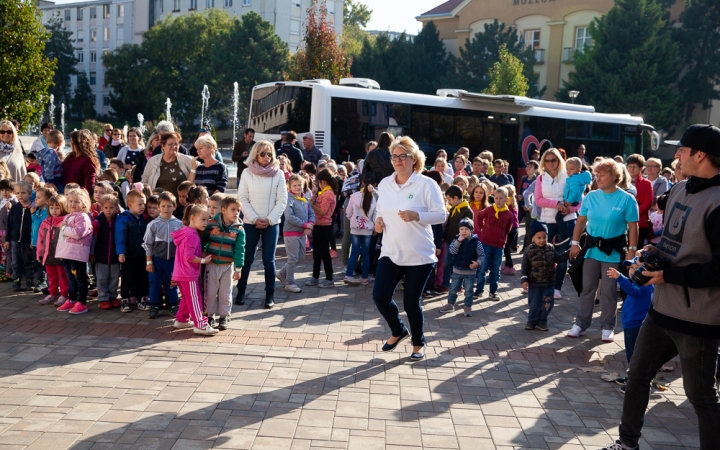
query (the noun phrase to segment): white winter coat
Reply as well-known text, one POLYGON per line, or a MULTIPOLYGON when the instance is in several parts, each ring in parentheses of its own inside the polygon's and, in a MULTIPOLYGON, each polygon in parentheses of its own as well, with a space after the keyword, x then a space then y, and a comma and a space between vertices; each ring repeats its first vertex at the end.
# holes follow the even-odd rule
POLYGON ((287 189, 285 179, 282 172, 278 171, 274 177, 262 177, 253 173, 248 169, 243 171, 238 190, 238 198, 241 203, 241 207, 243 214, 243 222, 247 224, 254 224, 258 218, 267 218, 270 226, 279 224, 287 203, 287 189))

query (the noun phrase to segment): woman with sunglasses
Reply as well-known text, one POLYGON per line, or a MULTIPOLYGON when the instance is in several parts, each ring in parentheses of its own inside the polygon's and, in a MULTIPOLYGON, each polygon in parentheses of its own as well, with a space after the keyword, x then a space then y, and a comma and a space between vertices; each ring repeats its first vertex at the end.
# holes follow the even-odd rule
POLYGON ((373 299, 379 311, 387 322, 392 335, 381 349, 387 352, 395 349, 401 341, 411 335, 413 348, 410 357, 413 361, 425 358, 425 341, 423 329, 424 322, 421 301, 425 285, 437 261, 436 248, 433 237, 432 225, 444 223, 447 215, 442 193, 438 184, 431 178, 421 175, 424 169, 425 155, 410 137, 400 137, 392 143, 389 150, 394 172, 380 182, 378 188, 377 217, 375 223, 375 232, 383 234, 381 253, 376 272, 375 285, 373 289, 373 299), (405 278, 403 302, 411 330, 405 327, 393 296, 398 284, 405 278))
MULTIPOLYGON (((538 171, 539 175, 536 180, 535 187, 535 204, 542 209, 539 221, 545 223, 548 229, 547 242, 553 242, 558 253, 564 252, 568 250, 577 218, 576 212, 580 209, 580 205, 572 207, 565 206, 563 199, 567 176, 564 159, 558 149, 552 148, 543 153, 541 158, 538 171), (564 214, 562 224, 556 221, 557 212, 564 214)), ((561 291, 569 263, 565 262, 556 266, 556 276, 554 290, 554 298, 558 299, 562 297, 561 291)))
POLYGON ((4 161, 8 166, 12 180, 19 181, 23 179, 27 172, 24 157, 17 130, 11 121, 3 119, 0 123, 0 161, 4 161))
POLYGON ((119 155, 120 151, 126 144, 125 137, 122 129, 116 128, 111 131, 110 140, 106 143, 102 149, 106 156, 108 160, 115 158, 119 155))
POLYGON ((238 189, 238 197, 240 201, 243 215, 244 229, 246 234, 245 261, 237 287, 237 296, 234 304, 243 305, 251 267, 255 257, 258 243, 262 241, 262 259, 264 268, 265 288, 265 308, 272 308, 274 304, 275 279, 276 275, 275 256, 279 234, 279 224, 287 203, 287 189, 283 172, 279 168, 279 163, 276 157, 273 143, 268 141, 260 141, 253 146, 245 162, 247 169, 243 172, 238 189))

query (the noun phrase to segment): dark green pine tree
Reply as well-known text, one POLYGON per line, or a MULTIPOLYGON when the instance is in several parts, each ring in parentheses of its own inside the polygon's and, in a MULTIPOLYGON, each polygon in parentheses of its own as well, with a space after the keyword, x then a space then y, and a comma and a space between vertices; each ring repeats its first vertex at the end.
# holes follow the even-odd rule
POLYGON ((680 112, 681 98, 675 86, 681 66, 677 43, 672 42, 670 29, 664 19, 665 12, 655 0, 616 0, 614 7, 605 16, 595 19, 590 25, 589 30, 593 44, 583 52, 576 51, 574 56, 575 68, 563 88, 555 95, 558 99, 567 101, 569 90, 579 90, 578 103, 591 104, 600 112, 632 114, 642 116, 648 124, 667 131, 676 124, 680 112))
POLYGON ((470 39, 466 40, 465 46, 459 49, 459 57, 451 57, 450 61, 455 69, 455 73, 451 75, 450 80, 452 87, 473 92, 482 92, 490 86, 490 72, 494 65, 500 58, 500 47, 505 44, 509 53, 518 58, 524 65, 524 74, 529 84, 528 97, 539 97, 544 94, 545 88, 539 86, 539 75, 534 72, 535 58, 533 49, 526 49, 523 41, 514 27, 508 27, 496 19, 492 24, 485 24, 483 32, 477 33, 470 39))
POLYGON ((414 46, 419 57, 417 61, 422 70, 416 71, 422 76, 415 92, 429 94, 435 94, 437 89, 445 87, 442 83, 445 83, 450 72, 450 67, 448 63, 449 55, 444 44, 441 40, 437 29, 434 22, 430 21, 423 28, 413 41, 414 46))
POLYGON ((84 72, 80 72, 77 77, 76 84, 70 106, 70 112, 73 118, 79 120, 94 119, 96 114, 94 106, 95 101, 94 96, 89 84, 88 78, 84 72))
POLYGON ((353 77, 366 78, 370 78, 378 82, 383 90, 396 90, 393 79, 388 68, 389 58, 392 43, 386 33, 381 33, 373 40, 368 39, 364 40, 361 52, 354 60, 351 70, 353 77))
POLYGON ((697 105, 705 109, 710 107, 712 100, 720 99, 720 50, 720 3, 716 0, 693 0, 680 16, 679 21, 683 27, 673 29, 673 39, 678 43, 683 69, 683 74, 679 84, 683 104, 684 120, 690 120, 697 105))
POLYGON ((71 104, 72 94, 71 76, 79 74, 76 68, 77 63, 79 62, 74 53, 72 32, 66 30, 63 21, 58 14, 50 20, 46 26, 47 31, 50 33, 50 38, 46 43, 44 53, 48 59, 56 61, 57 66, 53 78, 53 84, 48 93, 54 95, 54 102, 56 106, 55 118, 60 118, 60 106, 63 102, 67 107, 71 104))

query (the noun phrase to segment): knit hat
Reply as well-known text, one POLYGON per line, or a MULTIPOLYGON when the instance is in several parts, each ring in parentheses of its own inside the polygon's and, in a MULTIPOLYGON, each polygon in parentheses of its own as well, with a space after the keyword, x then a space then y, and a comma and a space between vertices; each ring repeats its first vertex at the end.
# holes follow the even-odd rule
POLYGON ((459 223, 459 228, 462 227, 468 228, 470 231, 474 231, 474 225, 472 220, 468 218, 463 218, 459 223))
POLYGON ((543 232, 548 233, 548 229, 545 223, 535 220, 531 225, 530 229, 530 233, 531 237, 533 237, 539 232, 543 232))

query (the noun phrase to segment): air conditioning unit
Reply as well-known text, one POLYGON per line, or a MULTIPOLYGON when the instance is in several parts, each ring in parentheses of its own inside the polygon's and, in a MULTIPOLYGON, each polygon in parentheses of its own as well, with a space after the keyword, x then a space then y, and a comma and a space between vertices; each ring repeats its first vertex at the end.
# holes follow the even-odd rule
POLYGON ((339 82, 340 86, 352 87, 356 87, 368 89, 381 89, 379 83, 374 80, 367 78, 342 78, 339 82))

